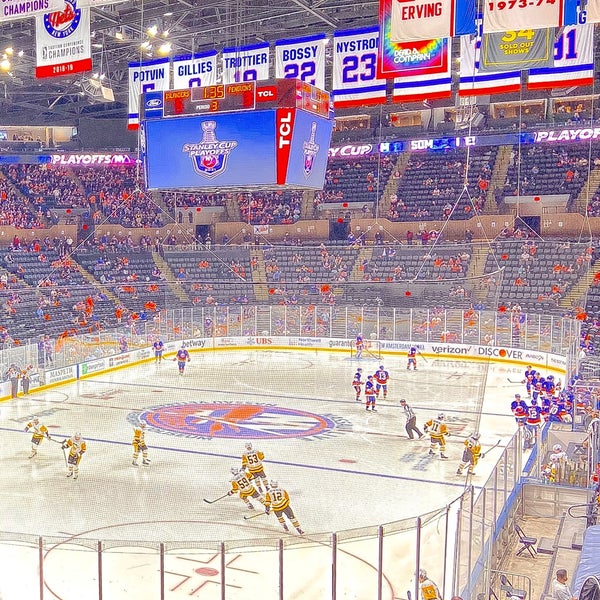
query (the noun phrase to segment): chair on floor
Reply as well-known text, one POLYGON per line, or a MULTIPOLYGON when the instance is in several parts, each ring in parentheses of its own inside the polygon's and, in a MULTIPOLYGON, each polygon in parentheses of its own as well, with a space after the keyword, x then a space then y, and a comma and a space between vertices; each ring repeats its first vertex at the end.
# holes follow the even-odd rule
POLYGON ((514 528, 519 538, 519 541, 521 545, 517 553, 517 557, 521 555, 527 550, 534 559, 537 553, 535 546, 537 543, 537 538, 527 536, 519 525, 515 524, 514 528))
POLYGON ((512 584, 504 574, 501 574, 500 577, 501 586, 501 590, 506 592, 507 599, 512 600, 525 600, 527 593, 526 591, 514 588, 512 584))

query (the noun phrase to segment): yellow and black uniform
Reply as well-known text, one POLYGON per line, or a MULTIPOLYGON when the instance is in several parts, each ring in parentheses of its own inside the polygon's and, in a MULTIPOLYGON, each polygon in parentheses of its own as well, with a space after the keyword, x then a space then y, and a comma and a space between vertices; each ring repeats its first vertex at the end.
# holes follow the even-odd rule
POLYGON ((145 442, 145 423, 140 423, 138 426, 134 427, 134 434, 132 443, 133 449, 133 459, 132 463, 135 467, 138 465, 137 461, 140 451, 142 452, 143 465, 149 465, 150 461, 148 458, 148 448, 145 442))
POLYGON ((26 432, 30 431, 32 432, 31 443, 32 451, 28 458, 33 458, 37 453, 37 448, 41 443, 44 437, 51 438, 45 425, 41 424, 38 418, 35 417, 26 425, 25 430, 26 432))
POLYGON ((439 446, 441 458, 446 459, 445 451, 446 447, 446 437, 448 434, 448 430, 444 420, 444 416, 441 412, 437 418, 429 420, 424 426, 425 431, 430 435, 430 447, 429 454, 433 456, 438 446, 439 446))
POLYGON ((423 600, 442 600, 438 586, 434 582, 429 579, 425 570, 421 570, 419 574, 419 581, 422 599, 423 600))
POLYGON ((265 490, 268 491, 269 487, 263 464, 264 456, 263 452, 253 448, 251 443, 246 443, 246 450, 242 456, 242 468, 248 472, 256 482, 258 491, 262 493, 262 485, 264 485, 265 490))
POLYGON ((78 478, 79 468, 79 464, 83 455, 87 449, 86 443, 78 432, 74 436, 64 441, 61 448, 69 450, 67 461, 68 468, 67 477, 72 477, 76 480, 78 478))
POLYGON ((266 495, 265 502, 267 515, 272 509, 285 531, 290 531, 284 519, 284 514, 289 520, 301 536, 304 533, 299 524, 290 505, 290 500, 288 492, 284 489, 280 488, 276 482, 272 481, 270 485, 270 489, 266 495))
POLYGON ((474 467, 477 465, 479 458, 483 456, 481 450, 481 445, 479 442, 479 433, 475 433, 470 436, 463 442, 465 447, 464 448, 462 458, 457 470, 457 474, 461 475, 464 468, 468 466, 468 472, 470 475, 474 475, 474 467))
POLYGON ((228 493, 228 495, 232 495, 238 491, 241 500, 244 501, 247 507, 252 510, 254 507, 250 500, 251 497, 257 500, 262 504, 266 504, 264 499, 251 482, 253 478, 252 474, 234 467, 231 469, 233 476, 231 483, 231 489, 228 493))

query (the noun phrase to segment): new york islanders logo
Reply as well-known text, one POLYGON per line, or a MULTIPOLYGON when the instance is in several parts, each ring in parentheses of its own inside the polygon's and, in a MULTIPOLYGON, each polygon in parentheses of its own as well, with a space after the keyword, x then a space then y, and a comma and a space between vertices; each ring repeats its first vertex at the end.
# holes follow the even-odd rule
POLYGON ((309 177, 312 171, 314 163, 314 160, 320 149, 320 144, 315 143, 315 139, 317 126, 317 122, 312 122, 311 129, 310 139, 305 141, 303 144, 304 166, 304 171, 305 177, 309 177))
POLYGON ((63 10, 45 14, 44 17, 44 26, 49 35, 57 39, 63 39, 71 35, 78 28, 81 18, 81 10, 77 8, 76 0, 65 0, 65 5, 63 10))
POLYGON ((187 143, 183 145, 182 152, 187 153, 192 161, 193 167, 197 174, 210 179, 218 176, 226 170, 228 158, 230 154, 238 145, 238 141, 219 141, 216 137, 215 131, 217 126, 215 121, 209 120, 202 123, 203 136, 201 141, 196 143, 187 143))
POLYGON ((284 439, 319 435, 336 427, 335 422, 331 418, 299 410, 266 405, 259 405, 236 403, 191 402, 178 404, 161 405, 147 409, 142 412, 129 415, 128 419, 133 423, 144 421, 150 426, 164 433, 186 437, 207 438, 225 438, 284 439))

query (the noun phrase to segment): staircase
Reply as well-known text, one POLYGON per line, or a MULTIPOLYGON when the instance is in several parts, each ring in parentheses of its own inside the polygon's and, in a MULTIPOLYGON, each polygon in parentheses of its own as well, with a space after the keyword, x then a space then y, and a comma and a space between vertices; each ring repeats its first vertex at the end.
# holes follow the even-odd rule
POLYGON ((239 205, 236 194, 232 193, 233 194, 227 194, 225 201, 225 208, 228 221, 242 221, 241 213, 239 205))
POLYGON ((349 281, 352 282, 362 281, 364 276, 363 271, 359 269, 364 260, 371 261, 373 253, 373 246, 363 246, 360 250, 358 255, 354 263, 352 270, 349 275, 349 281))
POLYGON ((589 199, 593 196, 600 186, 600 169, 592 169, 586 182, 582 188, 570 212, 577 212, 583 214, 587 214, 587 207, 589 199))
POLYGON ((314 218, 315 209, 314 204, 314 200, 316 192, 312 190, 305 190, 303 194, 301 209, 301 219, 310 219, 314 218))
POLYGON ((409 151, 401 154, 400 155, 391 173, 399 172, 399 177, 397 178, 389 177, 381 196, 379 203, 379 216, 383 216, 387 215, 391 203, 390 198, 396 193, 399 181, 402 179, 410 161, 412 153, 409 151))
POLYGON ((584 300, 587 291, 594 281, 595 277, 600 271, 600 261, 590 267, 586 274, 584 274, 559 302, 559 307, 567 309, 570 309, 575 306, 581 306, 584 304, 584 300))
POLYGON ((498 206, 496 202, 495 191, 498 189, 503 190, 510 162, 510 157, 513 150, 513 146, 500 146, 497 155, 486 197, 486 201, 483 214, 498 214, 498 206))
POLYGON ((478 303, 486 300, 488 292, 487 287, 479 285, 481 282, 485 273, 485 268, 489 251, 489 247, 486 245, 478 245, 473 247, 473 252, 466 276, 467 280, 476 279, 476 283, 473 292, 474 298, 478 303))
POLYGON ((257 269, 251 272, 252 274, 253 289, 255 297, 258 302, 267 302, 268 298, 268 290, 265 264, 263 250, 256 248, 250 248, 250 260, 256 258, 257 262, 257 269))
POLYGON ((115 304, 119 302, 118 298, 110 289, 106 287, 102 284, 86 269, 79 263, 76 263, 78 270, 84 279, 89 283, 91 287, 96 289, 106 296, 109 300, 115 304))
POLYGON ((168 284, 169 288, 178 300, 183 303, 190 303, 190 300, 186 292, 180 283, 173 274, 169 265, 158 252, 152 252, 153 261, 161 271, 161 273, 164 277, 165 282, 168 284))

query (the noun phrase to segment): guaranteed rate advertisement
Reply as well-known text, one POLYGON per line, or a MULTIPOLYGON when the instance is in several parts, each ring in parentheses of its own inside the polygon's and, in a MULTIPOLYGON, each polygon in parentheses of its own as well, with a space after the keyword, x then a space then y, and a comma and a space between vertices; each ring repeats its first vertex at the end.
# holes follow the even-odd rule
POLYGON ((145 122, 146 157, 145 164, 149 189, 196 188, 217 188, 228 186, 274 185, 276 181, 275 110, 216 114, 197 117, 172 118, 145 122))

